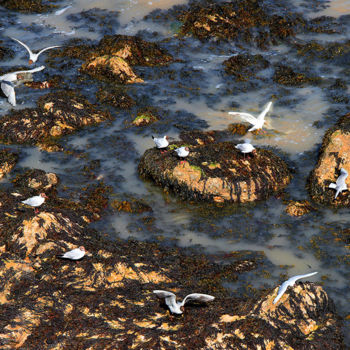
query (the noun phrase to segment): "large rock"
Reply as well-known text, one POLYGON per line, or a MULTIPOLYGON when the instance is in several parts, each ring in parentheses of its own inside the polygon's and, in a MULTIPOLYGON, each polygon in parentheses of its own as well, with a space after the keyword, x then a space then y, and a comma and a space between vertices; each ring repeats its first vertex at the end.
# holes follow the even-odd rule
MULTIPOLYGON (((314 169, 311 173, 308 180, 308 188, 311 196, 314 201, 323 204, 335 206, 350 206, 350 198, 349 191, 345 191, 339 194, 336 200, 335 198, 335 190, 328 187, 330 183, 335 183, 340 173, 340 169, 343 168, 350 173, 350 114, 347 114, 340 119, 335 126, 331 127, 326 133, 323 139, 318 161, 314 169)), ((350 177, 346 181, 349 186, 350 177)))
POLYGON ((37 145, 48 150, 56 150, 60 149, 57 145, 56 141, 61 137, 65 135, 70 134, 86 126, 100 123, 107 120, 111 119, 111 114, 97 109, 83 97, 73 92, 61 91, 60 92, 52 93, 45 95, 39 99, 37 108, 29 108, 22 110, 13 110, 7 115, 1 118, 0 125, 0 141, 9 144, 26 144, 37 145))
MULTIPOLYGON (((286 163, 269 150, 257 149, 255 156, 245 156, 236 149, 234 144, 230 142, 223 142, 194 146, 190 146, 190 154, 182 164, 174 151, 170 150, 165 154, 161 153, 159 149, 154 148, 146 151, 140 161, 138 169, 142 176, 151 178, 162 187, 171 189, 183 198, 201 200, 206 200, 218 202, 236 202, 241 203, 267 199, 271 194, 276 194, 286 187, 290 181, 291 176, 286 163)), ((182 144, 168 146, 170 149, 178 147, 182 144)))

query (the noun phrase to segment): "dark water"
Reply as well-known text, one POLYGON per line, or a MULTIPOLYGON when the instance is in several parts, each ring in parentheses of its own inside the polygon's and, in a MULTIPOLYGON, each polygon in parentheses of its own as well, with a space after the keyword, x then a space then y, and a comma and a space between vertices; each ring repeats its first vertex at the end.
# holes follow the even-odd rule
MULTIPOLYGON (((330 63, 299 57, 291 45, 281 44, 263 52, 253 47, 213 41, 203 43, 193 38, 183 38, 176 36, 180 24, 170 16, 168 21, 157 20, 155 15, 143 21, 142 17, 162 4, 164 10, 181 2, 173 1, 143 2, 82 1, 62 1, 59 14, 10 16, 7 11, 2 10, 3 22, 0 27, 0 40, 15 51, 15 59, 2 62, 2 70, 25 63, 26 53, 7 36, 14 36, 26 42, 35 49, 46 45, 63 44, 73 37, 86 38, 96 43, 104 34, 138 34, 146 40, 156 41, 176 58, 183 60, 164 67, 153 68, 135 67, 136 71, 146 82, 128 87, 128 92, 138 103, 138 107, 157 106, 163 119, 147 128, 130 127, 130 123, 136 115, 137 107, 129 112, 110 109, 116 121, 86 129, 75 135, 65 138, 63 142, 74 154, 42 152, 32 147, 9 147, 20 151, 20 161, 16 168, 27 167, 53 171, 61 177, 60 195, 78 199, 81 187, 99 180, 112 187, 111 199, 141 198, 153 208, 153 213, 133 214, 121 213, 108 209, 106 217, 93 225, 112 239, 134 237, 141 240, 158 241, 165 245, 193 247, 208 254, 217 254, 241 251, 242 256, 258 256, 262 263, 258 270, 242 276, 238 282, 229 286, 235 294, 253 294, 255 288, 274 287, 282 276, 318 271, 318 275, 310 279, 321 283, 334 300, 340 314, 345 317, 350 314, 349 269, 349 249, 335 238, 336 233, 349 226, 350 213, 348 209, 334 210, 324 208, 300 218, 291 218, 285 212, 285 205, 281 199, 272 198, 265 202, 240 207, 220 208, 184 202, 162 191, 151 183, 140 180, 137 174, 137 163, 144 150, 154 146, 150 135, 169 135, 176 139, 181 131, 195 129, 225 129, 230 122, 240 121, 227 114, 232 109, 257 114, 272 97, 274 102, 273 109, 268 116, 268 125, 277 132, 270 137, 252 139, 254 145, 272 148, 287 161, 294 172, 294 177, 287 190, 290 199, 307 199, 306 180, 317 159, 317 154, 325 130, 348 111, 350 73, 349 68, 350 57, 330 63), (250 82, 238 82, 224 73, 222 62, 237 53, 261 54, 272 63, 284 62, 293 67, 305 69, 322 78, 322 84, 299 87, 284 87, 271 83, 272 70, 266 69, 250 82), (341 91, 329 89, 338 77, 348 86, 341 91), (86 167, 93 167, 95 178, 87 176, 86 167), (84 10, 90 10, 86 16, 79 15, 84 10)), ((314 7, 300 1, 292 1, 289 6, 311 18, 323 15, 333 16, 332 22, 339 32, 333 35, 312 33, 298 35, 296 41, 343 42, 350 39, 350 20, 345 15, 349 13, 350 1, 315 2, 314 7)), ((41 79, 54 74, 63 74, 66 85, 78 89, 93 102, 100 83, 87 80, 77 80, 79 60, 73 68, 66 69, 63 59, 56 59, 56 63, 35 77, 41 79)), ((18 109, 35 105, 36 98, 48 91, 35 91, 22 87, 17 90, 18 109)), ((0 113, 4 116, 10 107, 5 100, 0 99, 0 113)), ((46 59, 42 55, 40 65, 46 59)))

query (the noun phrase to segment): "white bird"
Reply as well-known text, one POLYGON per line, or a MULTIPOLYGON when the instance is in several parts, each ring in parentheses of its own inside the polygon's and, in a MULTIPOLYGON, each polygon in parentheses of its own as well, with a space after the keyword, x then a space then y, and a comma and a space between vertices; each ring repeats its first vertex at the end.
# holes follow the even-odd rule
POLYGON ((169 308, 171 312, 177 314, 181 314, 183 313, 184 305, 189 301, 209 302, 215 299, 215 297, 206 294, 194 293, 188 295, 184 298, 182 302, 177 302, 176 300, 176 296, 174 293, 162 290, 155 290, 152 292, 156 294, 158 298, 164 298, 166 304, 169 308))
POLYGON ((10 38, 16 41, 20 44, 28 51, 29 55, 29 64, 35 63, 38 59, 39 55, 45 51, 55 48, 62 47, 60 46, 53 46, 47 47, 41 50, 37 53, 33 53, 32 51, 26 44, 19 40, 15 38, 12 37, 10 38))
POLYGON ((155 143, 157 148, 160 149, 166 148, 169 145, 168 136, 165 135, 164 137, 160 138, 155 138, 153 135, 152 138, 153 139, 155 143))
POLYGON ((238 144, 234 147, 243 153, 244 154, 245 154, 253 152, 255 149, 255 148, 250 142, 250 140, 244 140, 244 143, 240 144, 238 144))
POLYGON ((47 197, 45 193, 40 193, 40 195, 32 197, 29 198, 23 201, 20 202, 22 203, 33 207, 37 207, 42 205, 48 197, 47 197))
POLYGON ((189 154, 189 148, 184 146, 176 149, 175 150, 176 154, 177 152, 178 157, 183 158, 187 157, 189 154))
POLYGON ((7 73, 1 76, 0 75, 1 88, 3 92, 8 99, 8 101, 12 106, 16 106, 15 84, 18 80, 18 75, 26 73, 32 73, 40 71, 46 68, 44 67, 46 66, 41 66, 31 70, 14 71, 16 72, 7 73))
POLYGON ((297 275, 290 278, 286 281, 280 285, 277 296, 276 297, 273 302, 273 304, 276 304, 277 302, 282 296, 285 292, 289 286, 293 286, 297 280, 304 278, 310 277, 318 273, 319 272, 314 272, 310 273, 302 275, 297 275))
POLYGON ((336 189, 335 200, 337 197, 340 192, 347 190, 347 186, 345 181, 348 176, 348 172, 343 168, 341 168, 340 171, 340 175, 336 181, 336 183, 331 183, 329 186, 329 188, 336 189))
POLYGON ((262 129, 263 126, 265 121, 265 117, 272 105, 272 102, 270 101, 265 108, 259 115, 256 119, 253 115, 252 115, 248 113, 236 112, 229 112, 230 115, 234 115, 239 116, 243 119, 249 123, 253 125, 248 131, 252 131, 260 129, 262 129))
POLYGON ((74 260, 78 260, 84 257, 84 256, 86 252, 84 247, 82 246, 78 247, 80 248, 76 248, 61 255, 58 255, 58 257, 66 259, 74 260))

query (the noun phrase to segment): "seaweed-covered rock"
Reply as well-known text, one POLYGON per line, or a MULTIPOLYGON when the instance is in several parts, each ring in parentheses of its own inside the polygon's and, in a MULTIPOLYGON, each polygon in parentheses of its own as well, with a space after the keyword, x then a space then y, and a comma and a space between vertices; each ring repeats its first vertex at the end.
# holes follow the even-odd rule
POLYGON ((276 66, 275 71, 273 78, 274 81, 279 84, 289 86, 302 86, 306 84, 311 84, 320 82, 321 78, 308 76, 304 73, 296 72, 290 67, 283 65, 280 65, 276 66))
POLYGON ((183 34, 187 34, 191 33, 200 39, 204 39, 213 36, 223 39, 235 39, 240 38, 247 42, 257 42, 259 46, 264 47, 271 41, 273 42, 293 35, 296 23, 303 22, 303 18, 293 18, 283 17, 276 15, 271 15, 264 10, 261 1, 252 0, 244 1, 240 1, 226 2, 218 4, 211 1, 203 3, 194 3, 188 11, 183 11, 179 18, 183 23, 181 30, 183 34))
POLYGON ((109 55, 119 57, 123 59, 131 65, 152 66, 164 65, 173 61, 173 57, 163 49, 156 43, 148 42, 138 37, 122 35, 106 35, 101 40, 96 48, 100 55, 109 55))
POLYGON ((247 55, 239 54, 241 55, 232 56, 227 60, 223 62, 225 69, 225 73, 234 75, 237 81, 246 81, 253 76, 260 70, 265 69, 269 66, 269 62, 264 59, 262 55, 247 55))
MULTIPOLYGON (((12 144, 27 144, 38 145, 47 150, 53 141, 65 135, 70 134, 88 125, 93 125, 112 118, 110 114, 97 109, 83 97, 72 92, 60 91, 59 92, 46 94, 38 100, 38 107, 28 109, 11 111, 9 115, 2 117, 0 124, 0 140, 5 143, 12 144)), ((58 150, 55 146, 52 150, 58 150)))
MULTIPOLYGON (((350 146, 350 113, 340 118, 340 119, 335 126, 328 129, 323 139, 318 161, 315 167, 311 173, 308 180, 308 188, 311 196, 314 201, 323 204, 335 206, 350 206, 350 196, 349 191, 340 192, 338 196, 335 200, 335 190, 330 188, 329 187, 330 183, 335 183, 340 173, 340 169, 343 168, 349 172, 350 172, 350 156, 349 152, 350 146)), ((347 178, 346 183, 349 183, 349 178, 347 178)))
MULTIPOLYGON (((10 49, 5 47, 0 46, 0 60, 2 60, 6 58, 9 58, 14 56, 14 52, 10 49)), ((2 42, 3 41, 0 41, 0 45, 2 42)))
POLYGON ((217 143, 195 146, 190 146, 190 155, 182 163, 171 149, 176 148, 181 145, 169 145, 167 154, 163 154, 156 148, 147 150, 141 159, 138 168, 140 175, 153 179, 156 183, 165 188, 170 188, 183 198, 201 200, 208 200, 218 202, 236 202, 240 203, 266 199, 272 194, 276 194, 289 184, 291 176, 286 163, 270 151, 258 149, 254 156, 245 156, 236 149, 234 144, 230 142, 217 143))
POLYGON ((159 118, 155 115, 157 114, 153 112, 152 109, 144 109, 146 110, 142 110, 137 113, 137 117, 132 121, 132 125, 137 126, 139 127, 148 125, 153 123, 159 120, 159 118))
POLYGON ((81 70, 96 78, 101 79, 105 79, 116 82, 121 84, 132 83, 141 83, 144 81, 137 76, 127 62, 123 58, 116 56, 105 55, 94 58, 90 61, 88 61, 82 65, 81 70))
POLYGON ((48 5, 48 1, 40 0, 0 0, 0 6, 2 6, 10 10, 17 11, 24 13, 41 13, 49 11, 51 9, 56 7, 55 5, 49 4, 48 5))
POLYGON ((111 204, 112 207, 119 211, 122 211, 131 213, 135 213, 152 212, 152 209, 147 203, 140 199, 132 198, 128 198, 125 200, 117 200, 119 199, 114 200, 111 204))
POLYGON ((45 171, 38 169, 31 169, 22 173, 17 175, 12 181, 18 187, 33 189, 39 192, 45 192, 51 189, 56 187, 58 183, 58 176, 54 173, 46 173, 45 171))
POLYGON ((288 215, 296 217, 302 216, 309 213, 310 212, 315 210, 315 208, 311 205, 309 201, 305 200, 303 201, 290 201, 287 206, 285 210, 288 215))
POLYGON ((96 96, 99 102, 103 104, 107 104, 117 108, 124 109, 129 109, 133 106, 135 105, 135 101, 121 88, 108 89, 104 88, 100 88, 96 94, 96 96))
POLYGON ((17 162, 18 160, 18 154, 9 151, 5 149, 4 150, 0 150, 0 179, 2 179, 6 174, 10 172, 17 162))

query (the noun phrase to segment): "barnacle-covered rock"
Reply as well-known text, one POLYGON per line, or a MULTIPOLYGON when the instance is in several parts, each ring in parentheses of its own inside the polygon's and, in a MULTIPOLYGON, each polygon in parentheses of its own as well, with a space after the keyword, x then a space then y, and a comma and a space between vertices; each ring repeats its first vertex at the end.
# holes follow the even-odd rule
POLYGON ((173 144, 168 147, 169 151, 165 155, 155 148, 147 150, 141 159, 138 168, 140 175, 153 179, 156 183, 165 188, 169 188, 183 198, 219 202, 236 202, 241 203, 267 199, 271 194, 276 194, 285 188, 290 181, 291 176, 286 163, 269 150, 258 149, 253 156, 246 156, 239 152, 231 142, 224 142, 220 143, 209 143, 204 145, 190 146, 190 154, 182 163, 172 149, 182 146, 173 144))
POLYGON ((72 92, 60 91, 61 92, 51 93, 45 95, 39 99, 37 108, 29 108, 22 110, 13 110, 7 115, 1 118, 0 125, 0 141, 9 144, 29 144, 43 146, 49 146, 52 142, 65 135, 70 134, 80 129, 85 126, 97 124, 107 120, 111 119, 110 113, 105 112, 97 109, 83 97, 72 92))
MULTIPOLYGON (((350 156, 349 152, 350 146, 350 113, 340 118, 340 119, 335 126, 328 129, 323 139, 318 161, 311 173, 308 180, 308 188, 312 199, 316 202, 333 206, 341 206, 350 207, 350 191, 342 191, 335 200, 335 190, 330 188, 329 187, 330 183, 335 183, 340 173, 340 169, 343 168, 350 173, 350 156)), ((345 182, 349 185, 350 178, 348 177, 345 182)))

